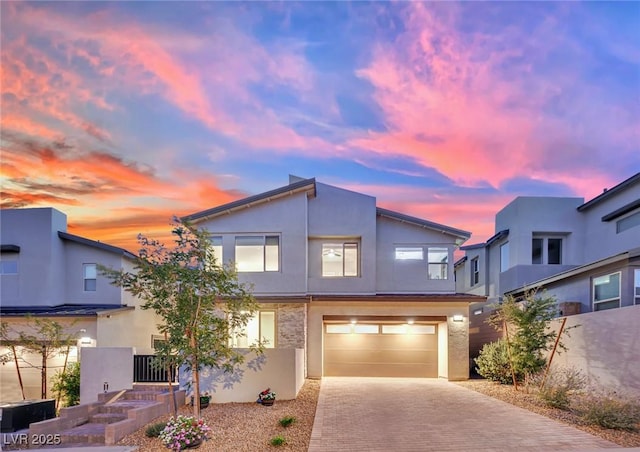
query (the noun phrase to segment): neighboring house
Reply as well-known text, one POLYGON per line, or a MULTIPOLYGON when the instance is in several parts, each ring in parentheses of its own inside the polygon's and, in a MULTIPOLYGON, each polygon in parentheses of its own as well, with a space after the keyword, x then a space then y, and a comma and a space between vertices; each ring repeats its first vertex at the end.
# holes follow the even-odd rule
MULTIPOLYGON (((561 315, 593 313, 575 321, 587 325, 574 331, 578 338, 585 334, 583 346, 595 351, 594 343, 605 342, 613 343, 615 334, 628 335, 615 346, 619 357, 626 344, 633 351, 638 347, 628 340, 640 341, 637 326, 630 331, 602 328, 604 319, 619 315, 611 312, 597 320, 599 328, 591 328, 585 322, 597 318, 601 311, 624 308, 623 317, 640 319, 640 172, 585 203, 583 198, 518 197, 497 213, 495 224, 496 234, 484 243, 460 247, 466 255, 455 263, 456 291, 487 296, 486 303, 471 305, 470 333, 471 356, 475 357, 483 344, 496 337, 484 323, 493 303, 500 302, 506 294, 519 298, 532 289, 542 290, 557 299, 561 315)), ((602 355, 610 354, 612 350, 603 350, 602 355)), ((596 358, 591 356, 592 364, 596 358)))
MULTIPOLYGON (((455 249, 470 237, 470 233, 378 207, 373 197, 306 179, 290 176, 290 185, 187 216, 183 219, 210 232, 218 259, 236 266, 240 281, 252 284, 254 296, 260 304, 260 311, 247 327, 247 337, 238 339, 236 345, 242 348, 261 337, 268 340, 267 347, 276 350, 298 350, 298 360, 290 371, 313 378, 325 376, 374 376, 441 377, 456 380, 468 378, 468 304, 485 298, 456 293, 453 275, 453 254, 455 249)), ((267 377, 260 377, 263 386, 274 385, 267 377)))
MULTIPOLYGON (((141 311, 138 300, 120 288, 112 285, 106 277, 101 276, 97 268, 99 264, 117 269, 132 270, 134 256, 126 250, 67 233, 67 216, 54 208, 33 208, 29 209, 5 209, 0 211, 1 232, 0 289, 2 319, 13 331, 23 330, 33 335, 33 330, 26 330, 27 316, 52 319, 65 327, 66 333, 77 337, 77 344, 71 350, 71 361, 75 360, 78 347, 134 347, 137 353, 153 353, 152 340, 157 333, 155 314, 151 311, 141 311)), ((21 399, 17 375, 13 359, 0 368, 1 384, 0 401, 7 402, 21 399)), ((40 398, 40 377, 39 370, 20 365, 27 398, 40 398)), ((48 363, 48 374, 52 375, 61 368, 64 359, 61 355, 48 363)), ((37 356, 26 356, 30 362, 39 363, 37 356)), ((1 351, 6 357, 7 348, 1 351)))

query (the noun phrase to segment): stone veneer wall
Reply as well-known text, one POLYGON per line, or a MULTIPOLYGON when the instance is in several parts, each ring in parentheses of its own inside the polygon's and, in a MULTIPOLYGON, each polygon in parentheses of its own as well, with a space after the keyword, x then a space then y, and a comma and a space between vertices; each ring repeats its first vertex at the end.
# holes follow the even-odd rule
POLYGON ((468 312, 465 316, 464 320, 459 322, 453 321, 453 317, 448 317, 447 325, 448 333, 448 380, 466 380, 469 376, 469 355, 468 312))
POLYGON ((298 303, 283 303, 277 305, 277 318, 276 320, 278 333, 277 342, 277 348, 300 348, 306 350, 307 338, 307 305, 298 303))

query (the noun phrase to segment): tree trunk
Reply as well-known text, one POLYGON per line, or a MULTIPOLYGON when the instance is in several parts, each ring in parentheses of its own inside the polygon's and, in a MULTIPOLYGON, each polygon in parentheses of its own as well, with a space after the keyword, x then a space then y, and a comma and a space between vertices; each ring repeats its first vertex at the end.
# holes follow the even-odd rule
MULTIPOLYGON (((177 417, 177 410, 178 410, 174 387, 173 384, 171 359, 167 359, 166 363, 167 379, 169 385, 169 389, 171 396, 173 409, 174 417, 177 417)), ((168 341, 167 333, 165 331, 164 335, 165 341, 168 341)), ((177 373, 177 368, 176 371, 177 373)))
POLYGON ((42 356, 41 380, 41 398, 46 400, 47 394, 47 350, 45 345, 43 345, 41 350, 42 356))
MULTIPOLYGON (((63 366, 61 380, 63 380, 65 375, 68 361, 68 356, 70 352, 70 345, 68 344, 66 349, 65 358, 63 366)), ((56 410, 59 410, 60 399, 62 394, 62 392, 58 392, 55 405, 56 406, 56 410)))
POLYGON ((21 375, 19 364, 16 351, 14 345, 11 345, 12 352, 13 354, 16 367, 17 374, 21 391, 22 399, 26 400, 23 381, 21 375))
MULTIPOLYGON (((194 398, 194 417, 199 420, 200 417, 200 400, 199 373, 198 366, 199 368, 197 353, 194 352, 192 363, 193 386, 194 392, 193 396, 194 398)), ((193 330, 190 337, 190 345, 195 352, 196 346, 196 339, 193 330)))

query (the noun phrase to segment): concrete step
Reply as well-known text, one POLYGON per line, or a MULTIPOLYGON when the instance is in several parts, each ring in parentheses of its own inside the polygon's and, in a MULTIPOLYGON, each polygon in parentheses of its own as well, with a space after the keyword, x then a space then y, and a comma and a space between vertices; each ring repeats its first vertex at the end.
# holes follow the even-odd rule
POLYGON ((122 399, 127 400, 148 400, 155 401, 157 396, 159 392, 151 390, 131 390, 133 391, 128 391, 123 395, 122 399))
POLYGON ((89 421, 90 423, 103 424, 108 424, 118 422, 127 418, 127 414, 115 413, 98 413, 90 416, 89 421))
POLYGON ((100 444, 104 445, 105 441, 105 424, 88 423, 61 432, 61 442, 64 444, 100 444))
POLYGON ((126 414, 128 410, 143 407, 157 402, 149 400, 124 400, 122 401, 103 405, 98 408, 98 413, 115 413, 127 415, 126 414))

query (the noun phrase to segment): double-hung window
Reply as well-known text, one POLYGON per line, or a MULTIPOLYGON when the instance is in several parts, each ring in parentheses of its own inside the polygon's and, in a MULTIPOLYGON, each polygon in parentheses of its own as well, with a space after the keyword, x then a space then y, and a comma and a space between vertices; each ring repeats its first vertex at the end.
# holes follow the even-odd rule
POLYGON ((620 281, 621 273, 619 272, 618 272, 593 278, 592 282, 593 304, 593 310, 598 311, 620 307, 620 292, 621 288, 620 281))
POLYGON ((634 272, 634 288, 635 304, 640 305, 640 269, 635 269, 634 272))
POLYGON ((92 263, 83 264, 83 268, 84 290, 86 292, 91 292, 96 291, 97 285, 97 273, 96 264, 92 263))
POLYGON ((357 277, 359 273, 359 251, 357 242, 348 242, 338 243, 335 242, 331 243, 322 243, 322 277, 357 277))
POLYGON ((429 247, 428 250, 428 279, 448 279, 448 262, 449 260, 447 248, 429 247))
POLYGON ((222 236, 210 236, 211 245, 211 249, 214 259, 215 257, 216 264, 221 265, 223 258, 223 240, 222 236))
POLYGON ((509 242, 506 242, 500 246, 500 271, 503 272, 509 269, 510 263, 509 242))
POLYGON ((238 272, 274 272, 279 271, 279 243, 280 239, 279 236, 273 235, 261 236, 237 236, 235 244, 235 260, 238 272))
POLYGON ((235 348, 246 348, 260 344, 266 348, 275 348, 276 344, 276 315, 275 311, 264 310, 258 312, 249 318, 245 327, 240 331, 231 332, 231 346, 235 348))
POLYGON ((479 258, 477 257, 471 260, 471 286, 473 286, 479 283, 479 271, 480 273, 479 258))

